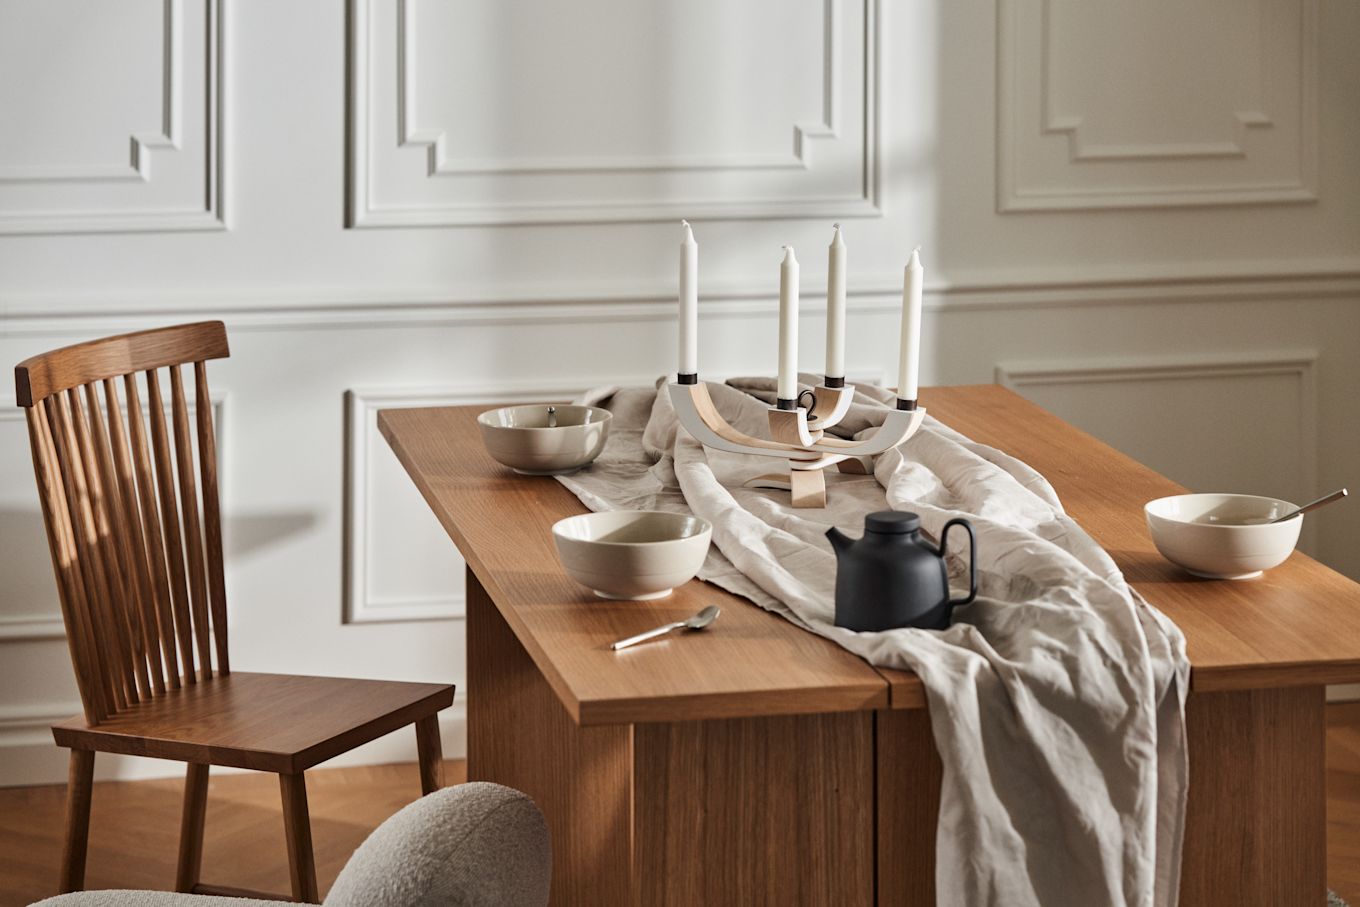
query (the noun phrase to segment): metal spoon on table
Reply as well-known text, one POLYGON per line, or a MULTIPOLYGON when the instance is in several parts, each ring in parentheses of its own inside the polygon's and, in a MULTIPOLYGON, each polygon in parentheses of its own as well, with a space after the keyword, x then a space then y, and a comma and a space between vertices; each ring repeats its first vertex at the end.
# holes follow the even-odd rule
POLYGON ((701 630, 713 622, 720 615, 720 608, 716 606, 708 606, 692 617, 685 620, 666 624, 655 629, 630 637, 618 641, 611 644, 611 649, 618 650, 667 634, 678 629, 701 630))
POLYGON ((1268 522, 1274 523, 1283 522, 1296 516, 1316 509, 1343 498, 1348 495, 1347 489, 1343 488, 1319 498, 1268 522))

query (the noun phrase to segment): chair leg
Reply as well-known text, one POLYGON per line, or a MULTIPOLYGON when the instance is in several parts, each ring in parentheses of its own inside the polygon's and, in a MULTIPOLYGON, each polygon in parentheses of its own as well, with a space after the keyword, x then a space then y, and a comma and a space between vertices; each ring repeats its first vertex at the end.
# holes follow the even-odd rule
POLYGON ((65 837, 59 884, 61 894, 83 890, 86 862, 95 752, 91 750, 72 749, 70 753, 68 783, 65 837))
POLYGON ((443 787, 443 758, 437 714, 431 714, 415 722, 422 795, 426 795, 443 787))
POLYGON ((293 898, 306 903, 319 903, 319 898, 312 844, 304 774, 279 774, 293 898))
POLYGON ((200 880, 207 799, 209 768, 208 764, 188 763, 186 774, 175 891, 191 893, 200 880))

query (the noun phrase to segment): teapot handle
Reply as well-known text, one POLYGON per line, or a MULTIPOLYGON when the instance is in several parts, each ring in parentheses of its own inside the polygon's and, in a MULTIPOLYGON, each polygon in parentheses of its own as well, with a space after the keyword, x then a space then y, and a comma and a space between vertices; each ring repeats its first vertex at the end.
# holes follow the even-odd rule
POLYGON ((941 530, 939 552, 941 558, 945 556, 949 529, 955 525, 959 525, 966 529, 969 536, 969 593, 964 599, 952 600, 948 603, 952 606, 969 604, 977 597, 976 548, 976 537, 970 522, 963 518, 956 518, 948 521, 941 530))

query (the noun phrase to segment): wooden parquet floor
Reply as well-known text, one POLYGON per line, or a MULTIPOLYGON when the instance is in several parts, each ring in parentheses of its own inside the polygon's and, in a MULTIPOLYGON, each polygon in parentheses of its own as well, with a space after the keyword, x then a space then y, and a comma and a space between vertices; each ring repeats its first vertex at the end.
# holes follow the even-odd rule
MULTIPOLYGON (((94 793, 87 885, 91 888, 117 887, 170 889, 173 884, 183 781, 99 782, 94 793)), ((277 781, 274 776, 249 773, 211 777, 204 860, 204 882, 280 892, 289 890, 277 781)), ((315 770, 307 774, 319 886, 324 894, 354 849, 380 822, 418 796, 419 780, 414 764, 315 770)), ((64 791, 62 786, 0 789, 0 907, 24 905, 53 893, 61 844, 64 791)), ((1360 702, 1328 707, 1328 865, 1330 886, 1355 906, 1360 907, 1360 702)), ((446 765, 447 783, 460 783, 465 777, 465 765, 460 761, 446 765)))

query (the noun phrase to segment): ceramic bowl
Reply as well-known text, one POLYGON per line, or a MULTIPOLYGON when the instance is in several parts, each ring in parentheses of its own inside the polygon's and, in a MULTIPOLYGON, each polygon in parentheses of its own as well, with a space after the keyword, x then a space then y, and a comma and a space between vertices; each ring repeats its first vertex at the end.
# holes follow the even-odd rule
POLYGON ((666 597, 676 587, 693 578, 702 566, 709 547, 712 527, 707 521, 696 517, 661 511, 610 511, 573 516, 557 522, 552 529, 559 557, 568 574, 604 599, 645 600, 666 597))
POLYGON ((494 459, 520 473, 531 475, 552 475, 572 472, 592 462, 603 450, 612 417, 609 412, 598 407, 562 404, 555 406, 555 424, 550 426, 549 404, 536 404, 501 408, 483 413, 477 419, 485 446, 494 459))
POLYGON ((1243 579, 1254 577, 1286 560, 1296 546, 1303 520, 1302 514, 1278 524, 1268 521, 1296 509, 1296 505, 1275 498, 1230 494, 1185 494, 1158 499, 1145 504, 1145 515, 1154 544, 1163 556, 1195 575, 1208 578, 1243 579))

